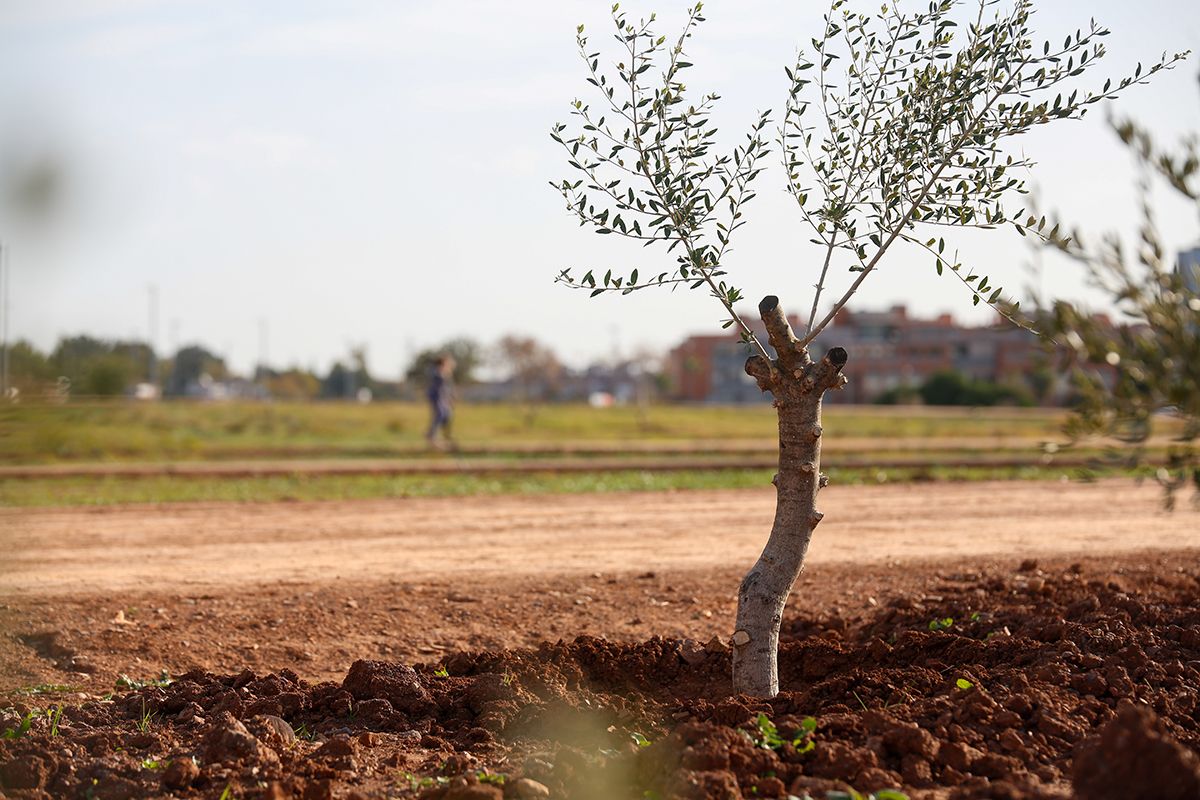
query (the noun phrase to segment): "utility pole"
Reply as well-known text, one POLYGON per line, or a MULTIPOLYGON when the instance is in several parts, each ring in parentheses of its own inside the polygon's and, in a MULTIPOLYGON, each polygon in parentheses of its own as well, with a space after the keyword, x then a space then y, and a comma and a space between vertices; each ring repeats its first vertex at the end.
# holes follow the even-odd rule
POLYGON ((10 258, 10 248, 4 243, 0 241, 0 307, 2 311, 3 318, 0 324, 0 397, 7 398, 9 393, 9 328, 10 306, 9 300, 11 267, 10 258))
POLYGON ((149 302, 148 347, 149 352, 148 375, 148 382, 157 389, 159 384, 158 375, 158 360, 156 352, 156 346, 158 322, 158 287, 151 282, 148 286, 149 302))
POLYGON ((256 371, 256 377, 260 376, 265 379, 265 371, 267 367, 269 340, 269 321, 264 317, 260 317, 258 321, 258 363, 256 371))

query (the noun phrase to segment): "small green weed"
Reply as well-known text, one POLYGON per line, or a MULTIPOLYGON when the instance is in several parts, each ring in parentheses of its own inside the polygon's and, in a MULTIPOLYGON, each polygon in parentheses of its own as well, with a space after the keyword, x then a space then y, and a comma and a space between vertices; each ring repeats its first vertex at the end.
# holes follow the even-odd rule
POLYGON ((445 666, 440 666, 436 669, 435 669, 433 674, 437 677, 442 678, 449 678, 449 672, 445 666))
POLYGON ((450 782, 450 778, 442 776, 419 776, 409 772, 405 772, 400 775, 400 780, 408 784, 408 788, 412 791, 417 791, 423 789, 448 785, 450 782))
POLYGON ((157 770, 166 768, 171 762, 167 760, 160 760, 148 758, 142 760, 140 764, 142 768, 150 770, 157 770))
POLYGON ((21 720, 16 728, 8 729, 0 735, 0 739, 11 740, 19 739, 26 735, 31 729, 34 717, 34 712, 30 710, 21 720))
POLYGON ((57 737, 59 734, 59 725, 63 711, 63 706, 60 704, 53 709, 46 709, 45 713, 50 724, 50 737, 57 737))
POLYGON ((72 685, 62 684, 40 684, 35 686, 23 688, 18 690, 18 694, 27 695, 58 694, 79 691, 80 687, 72 685))
POLYGON ((115 683, 115 689, 119 691, 127 689, 130 690, 137 690, 149 687, 164 687, 170 685, 173 681, 168 671, 164 669, 160 673, 159 678, 150 678, 142 680, 132 678, 125 674, 120 674, 115 683))
POLYGON ((958 689, 963 691, 967 691, 973 688, 974 684, 970 681, 964 678, 960 677, 955 682, 958 689))
POLYGON ((933 619, 928 624, 928 629, 935 632, 948 630, 953 627, 955 620, 950 617, 945 617, 947 618, 933 619))
POLYGON ((233 797, 232 790, 232 783, 226 785, 219 798, 219 800, 229 800, 233 797))
POLYGON ((147 705, 143 697, 141 704, 141 712, 137 722, 137 727, 138 731, 143 733, 147 732, 152 724, 157 719, 157 714, 152 711, 147 705))
POLYGON ((477 771, 476 776, 477 780, 481 783, 489 784, 498 786, 502 786, 506 783, 507 775, 500 773, 492 773, 485 771, 477 771))
POLYGON ((312 741, 315 737, 315 733, 309 729, 305 723, 302 723, 294 728, 294 732, 298 739, 301 739, 307 741, 312 741))
MULTIPOLYGON (((765 749, 780 750, 788 740, 782 738, 776 726, 765 713, 759 713, 756 719, 756 723, 759 733, 758 737, 751 737, 756 745, 765 749)), ((797 753, 806 753, 814 749, 815 745, 811 738, 817 727, 817 721, 812 717, 807 717, 802 720, 800 729, 790 741, 797 753)))
MULTIPOLYGON (((881 790, 868 794, 864 794, 852 789, 848 791, 830 791, 826 793, 825 800, 909 800, 908 795, 900 790, 890 789, 881 790)), ((813 796, 806 794, 802 796, 788 794, 787 800, 814 800, 813 796)))
POLYGON ((652 743, 650 739, 638 732, 631 732, 630 737, 639 748, 649 747, 652 743))

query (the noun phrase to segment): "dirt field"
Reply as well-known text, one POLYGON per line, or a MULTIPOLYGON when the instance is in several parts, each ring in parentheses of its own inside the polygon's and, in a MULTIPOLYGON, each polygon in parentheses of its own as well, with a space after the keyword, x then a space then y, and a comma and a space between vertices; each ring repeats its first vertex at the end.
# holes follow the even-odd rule
POLYGON ((823 521, 784 623, 783 694, 767 704, 729 696, 727 651, 737 580, 762 545, 772 512, 771 492, 698 492, 313 504, 171 506, 1 512, 0 690, 14 706, 0 726, 15 729, 24 713, 40 710, 27 736, 0 741, 0 786, 15 796, 137 797, 162 792, 201 797, 375 796, 552 797, 783 797, 854 785, 862 791, 902 786, 913 797, 1070 797, 1101 798, 1113 787, 1152 787, 1159 798, 1200 796, 1200 518, 1194 511, 1161 514, 1156 489, 1108 481, 1097 485, 1017 483, 831 488, 822 494, 823 521), (100 700, 122 673, 137 681, 164 671, 185 678, 100 700), (55 732, 40 709, 66 704, 55 732))

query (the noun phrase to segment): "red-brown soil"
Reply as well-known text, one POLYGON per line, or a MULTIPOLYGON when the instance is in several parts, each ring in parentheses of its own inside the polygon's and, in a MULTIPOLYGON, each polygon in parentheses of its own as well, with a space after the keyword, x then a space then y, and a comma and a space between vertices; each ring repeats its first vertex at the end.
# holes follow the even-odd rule
MULTIPOLYGON (((944 517, 965 516, 956 534, 914 556, 901 544, 891 560, 815 557, 793 596, 784 626, 780 697, 765 702, 729 694, 729 656, 719 641, 729 630, 738 572, 726 550, 699 564, 623 545, 624 569, 608 552, 603 572, 546 568, 555 551, 540 538, 540 565, 500 572, 424 567, 411 575, 394 574, 395 561, 335 579, 311 567, 285 581, 270 566, 259 581, 242 565, 202 586, 171 588, 171 568, 191 550, 204 550, 203 531, 182 543, 170 533, 173 510, 161 509, 166 533, 125 553, 165 572, 138 589, 124 569, 81 571, 78 592, 55 580, 31 592, 7 591, 0 613, 0 688, 14 708, 0 716, 0 729, 14 728, 25 712, 38 711, 27 735, 0 741, 0 793, 18 797, 215 797, 329 797, 565 797, 824 797, 826 789, 903 787, 913 798, 1197 798, 1200 779, 1200 573, 1195 512, 1155 515, 1151 496, 1106 485, 1107 508, 1146 501, 1140 521, 1121 518, 1127 536, 1159 549, 1112 548, 1088 556, 1070 553, 1072 519, 1053 512, 1079 500, 1049 501, 1043 524, 1049 545, 1031 557, 974 544, 964 560, 958 539, 973 540, 982 524, 957 497, 944 517), (104 697, 120 672, 144 680, 166 668, 176 681, 104 697), (760 713, 777 727, 781 740, 764 744, 760 713), (64 704, 56 736, 43 709, 64 704), (1174 548, 1157 539, 1163 527, 1179 531, 1174 548), (28 690, 48 682, 71 687, 40 694, 28 690), (818 727, 806 738, 802 722, 811 715, 818 727)), ((246 520, 297 511, 282 507, 244 507, 246 520)), ((235 525, 252 543, 261 533, 255 524, 235 525)))

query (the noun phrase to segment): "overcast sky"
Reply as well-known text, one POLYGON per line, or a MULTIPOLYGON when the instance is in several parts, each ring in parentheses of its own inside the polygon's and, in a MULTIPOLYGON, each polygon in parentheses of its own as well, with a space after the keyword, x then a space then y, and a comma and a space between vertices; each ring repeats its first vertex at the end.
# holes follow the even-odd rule
MULTIPOLYGON (((172 0, 1 0, 0 16, 0 180, 6 189, 23 167, 49 157, 62 168, 65 191, 55 219, 34 224, 0 204, 0 237, 12 247, 12 336, 49 348, 66 333, 146 338, 149 284, 159 287, 159 349, 201 341, 247 370, 259 356, 261 320, 267 322, 269 363, 325 367, 356 343, 366 343, 373 372, 395 376, 414 351, 462 333, 488 342, 509 331, 543 338, 571 364, 643 346, 665 351, 688 333, 712 331, 721 317, 718 305, 700 292, 652 292, 590 300, 551 282, 562 266, 669 269, 669 255, 578 229, 547 182, 568 172, 547 131, 588 88, 573 42, 576 23, 586 23, 601 44, 608 27, 608 2, 230 2, 172 0)), ((827 2, 712 0, 691 50, 696 66, 689 85, 724 96, 717 118, 730 145, 757 109, 780 107, 785 84, 782 67, 814 35, 827 2)), ((1097 113, 1025 138, 1020 146, 1039 163, 1032 177, 1045 203, 1092 230, 1129 229, 1137 210, 1129 161, 1097 113)), ((1200 12, 1193 0, 1052 2, 1035 23, 1052 40, 1085 24, 1089 14, 1110 28, 1109 55, 1095 75, 1118 75, 1166 50, 1200 49, 1200 12)), ((769 171, 728 267, 750 298, 777 293, 790 310, 807 306, 818 263, 782 188, 780 169, 769 171)), ((864 310, 902 302, 918 313, 952 312, 964 320, 986 320, 957 282, 938 278, 926 258, 901 254, 868 280, 853 306, 864 310)), ((1128 93, 1118 110, 1137 116, 1167 139, 1200 126, 1196 55, 1184 66, 1128 93)), ((967 240, 964 257, 1013 289, 1029 283, 1029 253, 1014 232, 967 240)), ((1160 218, 1168 243, 1190 247, 1200 238, 1195 213, 1166 203, 1160 218)), ((1041 284, 1052 295, 1081 297, 1079 271, 1050 260, 1041 284)), ((658 4, 661 32, 674 32, 685 3, 658 4)), ((636 14, 657 8, 649 3, 625 3, 636 14)))

